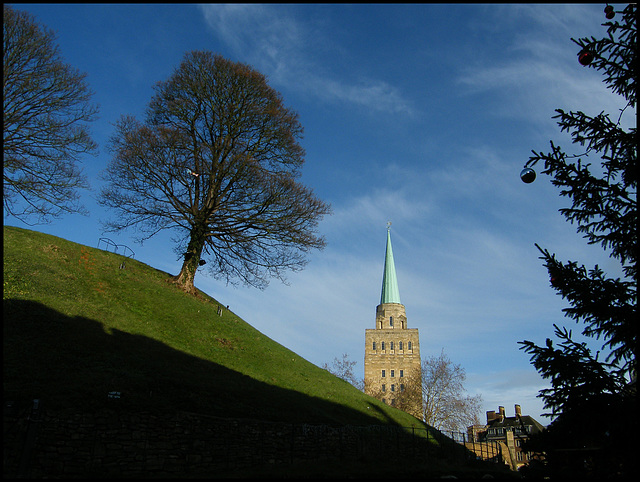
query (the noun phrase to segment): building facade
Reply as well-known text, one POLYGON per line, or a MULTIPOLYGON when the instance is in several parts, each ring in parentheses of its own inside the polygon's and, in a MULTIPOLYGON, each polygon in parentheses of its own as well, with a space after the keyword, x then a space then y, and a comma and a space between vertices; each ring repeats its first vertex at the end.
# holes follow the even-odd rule
POLYGON ((533 435, 539 433, 544 430, 544 426, 528 415, 522 415, 520 405, 515 404, 515 417, 506 417, 504 407, 500 406, 497 413, 494 411, 486 411, 487 423, 483 426, 472 426, 468 428, 468 434, 472 440, 482 442, 501 442, 505 444, 508 449, 508 455, 512 461, 512 465, 516 470, 528 463, 531 458, 539 458, 539 455, 527 453, 523 449, 524 443, 533 435))
POLYGON ((405 306, 401 303, 398 286, 389 230, 388 228, 384 268, 380 303, 376 308, 375 329, 365 329, 365 347, 364 370, 365 393, 375 397, 390 405, 394 406, 422 419, 422 384, 420 350, 418 329, 408 329, 405 306))

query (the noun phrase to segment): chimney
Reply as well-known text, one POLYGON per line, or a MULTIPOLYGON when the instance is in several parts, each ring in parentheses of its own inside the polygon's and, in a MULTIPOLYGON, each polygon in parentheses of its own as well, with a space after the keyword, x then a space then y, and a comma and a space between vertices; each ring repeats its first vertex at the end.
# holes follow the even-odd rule
POLYGON ((519 404, 515 404, 515 414, 516 418, 520 418, 521 416, 521 406, 519 404))
POLYGON ((501 422, 504 421, 505 417, 505 411, 504 406, 499 406, 499 417, 501 422))
POLYGON ((496 416, 495 411, 487 411, 486 414, 487 420, 487 424, 492 421, 496 419, 496 416))

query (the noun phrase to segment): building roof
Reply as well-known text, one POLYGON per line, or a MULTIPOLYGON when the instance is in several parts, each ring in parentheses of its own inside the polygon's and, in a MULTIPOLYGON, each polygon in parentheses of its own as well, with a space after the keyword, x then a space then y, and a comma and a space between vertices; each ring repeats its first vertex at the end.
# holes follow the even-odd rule
POLYGON ((523 416, 508 417, 504 417, 502 421, 499 417, 488 422, 486 427, 493 428, 520 427, 523 425, 526 426, 533 426, 533 433, 540 432, 544 430, 544 426, 539 423, 532 417, 528 415, 521 415, 523 416))
POLYGON ((396 303, 401 304, 395 267, 390 236, 390 231, 388 228, 387 233, 387 239, 384 269, 380 304, 389 303, 396 303))

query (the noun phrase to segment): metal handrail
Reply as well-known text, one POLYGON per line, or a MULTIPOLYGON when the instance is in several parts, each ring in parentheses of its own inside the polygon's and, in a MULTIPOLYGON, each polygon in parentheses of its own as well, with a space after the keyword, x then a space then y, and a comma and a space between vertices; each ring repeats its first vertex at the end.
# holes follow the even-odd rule
POLYGON ((113 246, 114 250, 114 253, 118 254, 118 248, 123 248, 124 253, 123 255, 129 258, 135 258, 135 253, 128 246, 120 244, 116 244, 115 242, 108 238, 99 238, 98 245, 98 249, 103 241, 107 246, 106 250, 108 251, 109 246, 113 246), (131 251, 131 254, 127 255, 127 251, 131 251))

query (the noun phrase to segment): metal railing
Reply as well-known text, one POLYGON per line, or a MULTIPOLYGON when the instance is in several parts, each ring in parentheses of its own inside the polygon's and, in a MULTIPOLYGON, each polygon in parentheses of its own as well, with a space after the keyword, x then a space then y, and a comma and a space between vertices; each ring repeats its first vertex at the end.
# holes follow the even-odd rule
POLYGON ((113 248, 113 252, 117 254, 121 254, 129 258, 135 258, 135 253, 128 246, 120 244, 116 244, 115 242, 108 238, 100 238, 98 242, 98 247, 99 249, 104 242, 105 247, 101 249, 108 251, 111 246, 113 248), (123 253, 118 253, 118 248, 122 248, 123 253), (131 254, 127 254, 128 251, 131 254))
POLYGON ((466 434, 453 432, 444 433, 429 427, 404 427, 384 425, 338 426, 222 418, 184 412, 166 418, 147 413, 130 414, 115 412, 98 423, 91 412, 69 417, 53 413, 33 415, 33 409, 26 407, 5 410, 5 436, 10 442, 5 448, 5 472, 38 478, 44 474, 51 476, 82 476, 90 466, 97 473, 117 466, 122 476, 173 476, 192 472, 213 473, 220 469, 231 469, 265 465, 284 465, 308 462, 344 463, 366 460, 401 460, 410 464, 428 464, 433 460, 452 467, 475 466, 479 463, 505 464, 502 447, 499 442, 479 442, 470 440, 466 434), (158 465, 168 451, 172 453, 172 459, 158 465), (38 430, 38 439, 28 436, 38 430), (79 416, 82 420, 81 430, 78 425, 79 416))

